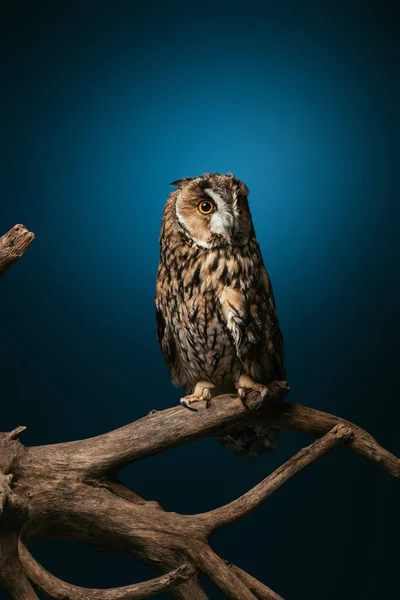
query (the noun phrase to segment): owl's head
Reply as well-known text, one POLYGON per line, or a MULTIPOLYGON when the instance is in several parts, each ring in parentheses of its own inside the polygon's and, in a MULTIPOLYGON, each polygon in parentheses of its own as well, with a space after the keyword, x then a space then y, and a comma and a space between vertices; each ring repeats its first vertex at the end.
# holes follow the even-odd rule
POLYGON ((247 198, 249 191, 245 184, 231 174, 207 173, 201 176, 193 178, 186 178, 175 181, 171 184, 178 188, 174 194, 176 219, 178 225, 195 244, 204 248, 212 248, 225 245, 246 245, 254 231, 247 198))

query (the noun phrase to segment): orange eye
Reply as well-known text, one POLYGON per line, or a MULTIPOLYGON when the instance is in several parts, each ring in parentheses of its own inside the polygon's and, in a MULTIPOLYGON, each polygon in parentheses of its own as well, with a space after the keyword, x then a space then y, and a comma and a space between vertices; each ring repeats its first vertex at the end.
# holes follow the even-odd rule
POLYGON ((201 201, 198 206, 199 211, 203 214, 207 215, 211 213, 213 211, 214 207, 213 203, 209 201, 201 201))

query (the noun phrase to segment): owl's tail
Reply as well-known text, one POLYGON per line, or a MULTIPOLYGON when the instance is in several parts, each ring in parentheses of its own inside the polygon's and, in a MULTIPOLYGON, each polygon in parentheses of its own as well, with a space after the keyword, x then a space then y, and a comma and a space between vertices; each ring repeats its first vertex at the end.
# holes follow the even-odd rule
POLYGON ((218 438, 218 442, 224 447, 228 449, 237 455, 241 456, 246 459, 251 459, 251 457, 260 455, 266 452, 272 451, 277 445, 280 434, 280 430, 275 428, 267 427, 260 425, 240 427, 229 432, 229 434, 221 438, 218 438))

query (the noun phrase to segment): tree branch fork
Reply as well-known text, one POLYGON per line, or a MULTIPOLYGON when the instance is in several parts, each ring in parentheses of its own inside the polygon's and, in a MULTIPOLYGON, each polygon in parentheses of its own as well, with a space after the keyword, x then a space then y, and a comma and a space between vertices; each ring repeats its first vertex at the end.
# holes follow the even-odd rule
MULTIPOLYGON (((212 550, 209 541, 214 532, 239 520, 254 510, 304 468, 334 449, 338 444, 343 444, 376 463, 393 475, 399 476, 399 460, 384 449, 366 432, 340 418, 296 404, 276 403, 267 409, 254 410, 260 399, 250 394, 245 406, 235 396, 222 396, 215 398, 210 408, 203 408, 195 413, 180 406, 158 412, 151 412, 146 417, 114 431, 86 440, 26 448, 18 440, 23 427, 0 435, 1 474, 0 479, 0 537, 13 538, 14 568, 30 587, 29 580, 53 598, 94 599, 144 598, 168 588, 180 598, 206 598, 198 583, 198 573, 205 573, 231 599, 269 598, 277 600, 280 596, 237 567, 228 564, 212 550), (165 450, 225 431, 227 427, 256 419, 267 424, 319 435, 319 439, 299 452, 244 495, 224 506, 196 515, 184 515, 166 512, 154 501, 146 502, 118 480, 117 472, 127 464, 165 450), (58 580, 37 563, 25 546, 33 539, 52 537, 76 539, 95 548, 127 552, 164 574, 152 580, 111 590, 92 590, 80 588, 58 580)), ((20 596, 13 588, 12 578, 0 577, 0 581, 13 598, 36 598, 27 594, 20 596)), ((275 382, 270 387, 276 401, 289 391, 286 382, 275 382)), ((7 551, 10 558, 10 544, 7 551)))
MULTIPOLYGON (((203 600, 207 598, 199 582, 198 576, 203 573, 229 598, 235 600, 282 600, 281 596, 241 569, 218 556, 211 547, 210 540, 214 532, 239 520, 257 508, 300 471, 342 444, 380 466, 393 476, 400 477, 400 460, 377 443, 370 434, 344 419, 300 405, 282 402, 290 388, 286 382, 273 382, 269 387, 268 406, 259 406, 259 394, 249 393, 244 404, 237 396, 225 395, 214 398, 209 409, 202 405, 197 413, 180 406, 151 412, 145 417, 111 432, 85 440, 34 447, 24 447, 18 439, 26 427, 20 426, 10 432, 0 433, 0 586, 15 600, 37 600, 34 585, 51 597, 66 600, 110 600, 145 598, 169 589, 175 597, 190 600, 203 600), (185 515, 164 511, 156 501, 146 501, 118 481, 118 472, 126 465, 166 450, 207 437, 218 437, 238 425, 254 422, 312 434, 319 439, 303 449, 249 491, 226 505, 201 514, 185 515), (128 553, 155 569, 159 575, 147 581, 113 589, 87 589, 62 581, 45 570, 30 553, 27 547, 31 541, 50 537, 78 540, 96 549, 128 553)), ((15 243, 9 245, 12 229, 0 242, 0 277, 15 259, 15 243)), ((13 234, 24 241, 19 250, 20 257, 32 239, 19 227, 13 234)))

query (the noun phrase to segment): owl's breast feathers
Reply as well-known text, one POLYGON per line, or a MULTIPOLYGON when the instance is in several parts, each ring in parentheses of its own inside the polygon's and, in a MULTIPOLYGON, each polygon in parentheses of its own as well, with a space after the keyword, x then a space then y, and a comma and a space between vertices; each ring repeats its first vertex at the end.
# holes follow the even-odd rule
POLYGON ((161 245, 161 257, 158 271, 155 304, 157 312, 157 330, 159 342, 174 385, 190 391, 198 379, 207 379, 222 388, 239 377, 241 373, 246 373, 259 381, 266 383, 276 378, 283 379, 285 374, 283 364, 283 341, 275 308, 274 298, 268 275, 264 267, 258 243, 253 236, 245 246, 228 245, 210 249, 202 248, 190 242, 180 231, 176 231, 171 220, 164 218, 160 241, 161 245))

